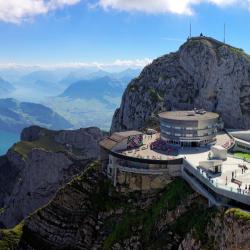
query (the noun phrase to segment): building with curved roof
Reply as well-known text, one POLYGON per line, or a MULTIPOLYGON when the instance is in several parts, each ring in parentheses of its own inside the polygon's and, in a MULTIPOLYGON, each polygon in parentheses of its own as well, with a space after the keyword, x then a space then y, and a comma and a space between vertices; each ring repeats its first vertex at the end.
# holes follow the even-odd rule
POLYGON ((219 116, 217 113, 209 112, 202 110, 196 110, 191 111, 176 111, 164 112, 159 114, 160 122, 161 135, 161 139, 171 144, 176 144, 182 146, 190 146, 197 147, 195 146, 205 145, 215 141, 219 116))
MULTIPOLYGON (((246 162, 242 163, 242 159, 238 159, 227 153, 232 144, 237 150, 243 148, 243 140, 234 137, 224 130, 217 133, 218 121, 219 115, 211 112, 206 112, 203 110, 194 110, 192 111, 180 111, 166 112, 159 114, 161 127, 161 133, 153 131, 147 134, 140 131, 134 131, 116 132, 100 141, 100 161, 102 165, 102 172, 108 176, 117 190, 127 192, 132 190, 145 191, 162 189, 176 177, 184 178, 191 186, 196 191, 208 199, 210 205, 223 206, 236 206, 249 209, 250 203, 250 193, 249 176, 250 162, 246 162), (210 144, 205 147, 198 147, 204 144, 210 144), (196 148, 189 148, 183 146, 193 146, 196 148), (238 145, 236 139, 242 143, 238 145)), ((248 132, 243 133, 238 131, 234 136, 245 136, 241 139, 249 140, 248 132)), ((250 143, 245 140, 244 143, 250 143)))

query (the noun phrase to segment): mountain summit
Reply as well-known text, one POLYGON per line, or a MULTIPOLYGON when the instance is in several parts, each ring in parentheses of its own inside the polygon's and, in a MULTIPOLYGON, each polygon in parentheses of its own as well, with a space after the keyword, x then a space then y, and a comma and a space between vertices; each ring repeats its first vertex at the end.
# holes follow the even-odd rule
POLYGON ((169 110, 176 110, 196 108, 203 108, 207 110, 219 113, 224 121, 226 127, 233 128, 250 128, 250 57, 241 49, 236 48, 218 41, 212 38, 202 36, 189 39, 181 46, 177 52, 168 54, 154 60, 151 64, 144 68, 139 77, 134 79, 128 86, 123 96, 120 108, 116 110, 113 119, 111 130, 112 132, 121 130, 142 128, 147 124, 151 124, 152 120, 157 121, 157 115, 160 111, 169 110))

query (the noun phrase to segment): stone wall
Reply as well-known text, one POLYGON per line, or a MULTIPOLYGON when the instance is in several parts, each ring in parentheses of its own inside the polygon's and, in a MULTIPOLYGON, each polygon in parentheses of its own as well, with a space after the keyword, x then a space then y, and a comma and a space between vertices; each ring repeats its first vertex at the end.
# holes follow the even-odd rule
POLYGON ((118 170, 117 171, 117 188, 121 191, 148 191, 156 189, 161 189, 163 188, 173 180, 172 176, 168 174, 159 175, 151 174, 141 174, 135 173, 125 172, 118 170))

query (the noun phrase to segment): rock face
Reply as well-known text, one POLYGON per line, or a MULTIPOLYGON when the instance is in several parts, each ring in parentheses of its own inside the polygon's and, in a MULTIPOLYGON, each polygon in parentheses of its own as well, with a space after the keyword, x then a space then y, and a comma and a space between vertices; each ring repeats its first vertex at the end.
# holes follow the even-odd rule
POLYGON ((84 154, 88 157, 96 158, 99 151, 99 147, 98 143, 102 137, 103 136, 107 134, 104 131, 100 136, 100 129, 95 127, 91 127, 89 128, 83 128, 76 130, 59 131, 55 136, 55 141, 61 144, 66 145, 70 145, 74 148, 77 149, 82 150, 84 154))
POLYGON ((187 235, 180 245, 178 250, 190 250, 209 249, 232 250, 236 249, 247 250, 250 248, 250 218, 249 213, 242 211, 238 209, 230 209, 225 212, 224 210, 217 212, 211 219, 207 225, 203 233, 206 235, 206 241, 202 242, 196 238, 194 232, 187 233, 187 235))
POLYGON ((181 235, 173 230, 175 225, 175 221, 190 212, 191 204, 195 207, 195 204, 200 206, 206 209, 206 202, 197 194, 192 191, 183 180, 178 180, 170 185, 164 192, 146 193, 147 194, 139 193, 122 194, 116 192, 109 181, 101 174, 90 168, 81 176, 76 178, 63 188, 59 190, 54 199, 46 206, 35 213, 25 220, 22 237, 18 249, 92 249, 155 249, 156 244, 166 245, 168 249, 176 249, 181 240, 181 235))
POLYGON ((52 131, 37 127, 32 127, 24 130, 21 136, 23 140, 15 145, 9 150, 6 156, 0 158, 0 207, 3 208, 0 214, 0 223, 7 227, 12 227, 36 209, 46 204, 61 186, 70 181, 72 177, 82 172, 88 162, 97 159, 99 151, 98 143, 104 136, 103 132, 96 128, 83 129, 76 131, 52 131), (78 138, 82 139, 81 150, 77 147, 78 143, 78 138), (57 143, 58 138, 65 138, 59 141, 57 143), (77 136, 73 136, 75 133, 77 136))
POLYGON ((250 231, 249 214, 240 210, 231 209, 226 211, 222 209, 208 208, 206 200, 196 193, 181 179, 176 179, 164 189, 160 191, 143 193, 139 192, 125 193, 117 193, 107 178, 94 169, 99 165, 91 164, 83 174, 77 177, 63 188, 59 190, 52 201, 29 217, 24 221, 23 232, 16 249, 30 249, 34 250, 47 249, 94 250, 101 249, 105 250, 144 249, 148 250, 157 249, 201 250, 212 249, 232 250, 237 249, 247 250, 250 246, 250 231), (245 216, 237 216, 237 212, 245 216))
POLYGON ((178 51, 161 57, 155 60, 143 70, 139 77, 133 80, 128 86, 123 96, 121 106, 116 111, 113 117, 111 132, 132 129, 138 129, 151 124, 157 119, 157 115, 160 111, 173 110, 185 110, 193 108, 203 108, 209 111, 217 112, 221 115, 226 127, 235 128, 250 128, 250 59, 242 50, 226 45, 211 38, 201 37, 190 39, 180 47, 178 51))
POLYGON ((43 129, 41 127, 37 126, 33 125, 35 126, 31 126, 23 129, 21 133, 21 140, 24 141, 35 141, 39 139, 42 135, 43 129))

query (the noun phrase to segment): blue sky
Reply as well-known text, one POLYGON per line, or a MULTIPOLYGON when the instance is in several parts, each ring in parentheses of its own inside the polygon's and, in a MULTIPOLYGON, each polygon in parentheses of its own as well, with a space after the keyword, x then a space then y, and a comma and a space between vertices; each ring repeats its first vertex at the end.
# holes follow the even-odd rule
POLYGON ((0 0, 0 29, 1 39, 0 52, 1 56, 0 63, 35 64, 50 64, 80 62, 89 63, 96 62, 111 63, 117 60, 127 60, 143 62, 147 58, 152 59, 169 52, 177 50, 187 37, 189 30, 189 23, 191 19, 193 35, 198 35, 201 31, 205 35, 212 36, 220 40, 223 40, 223 23, 227 24, 227 42, 250 53, 249 35, 250 31, 250 0, 203 0, 183 0, 184 4, 179 0, 102 0, 98 1, 62 0, 39 0, 41 5, 37 6, 33 5, 37 0, 11 0, 8 7, 5 0, 0 0), (171 3, 180 2, 178 6, 171 7, 171 3), (46 6, 51 1, 51 6, 46 6), (92 4, 99 4, 97 7, 92 4))

